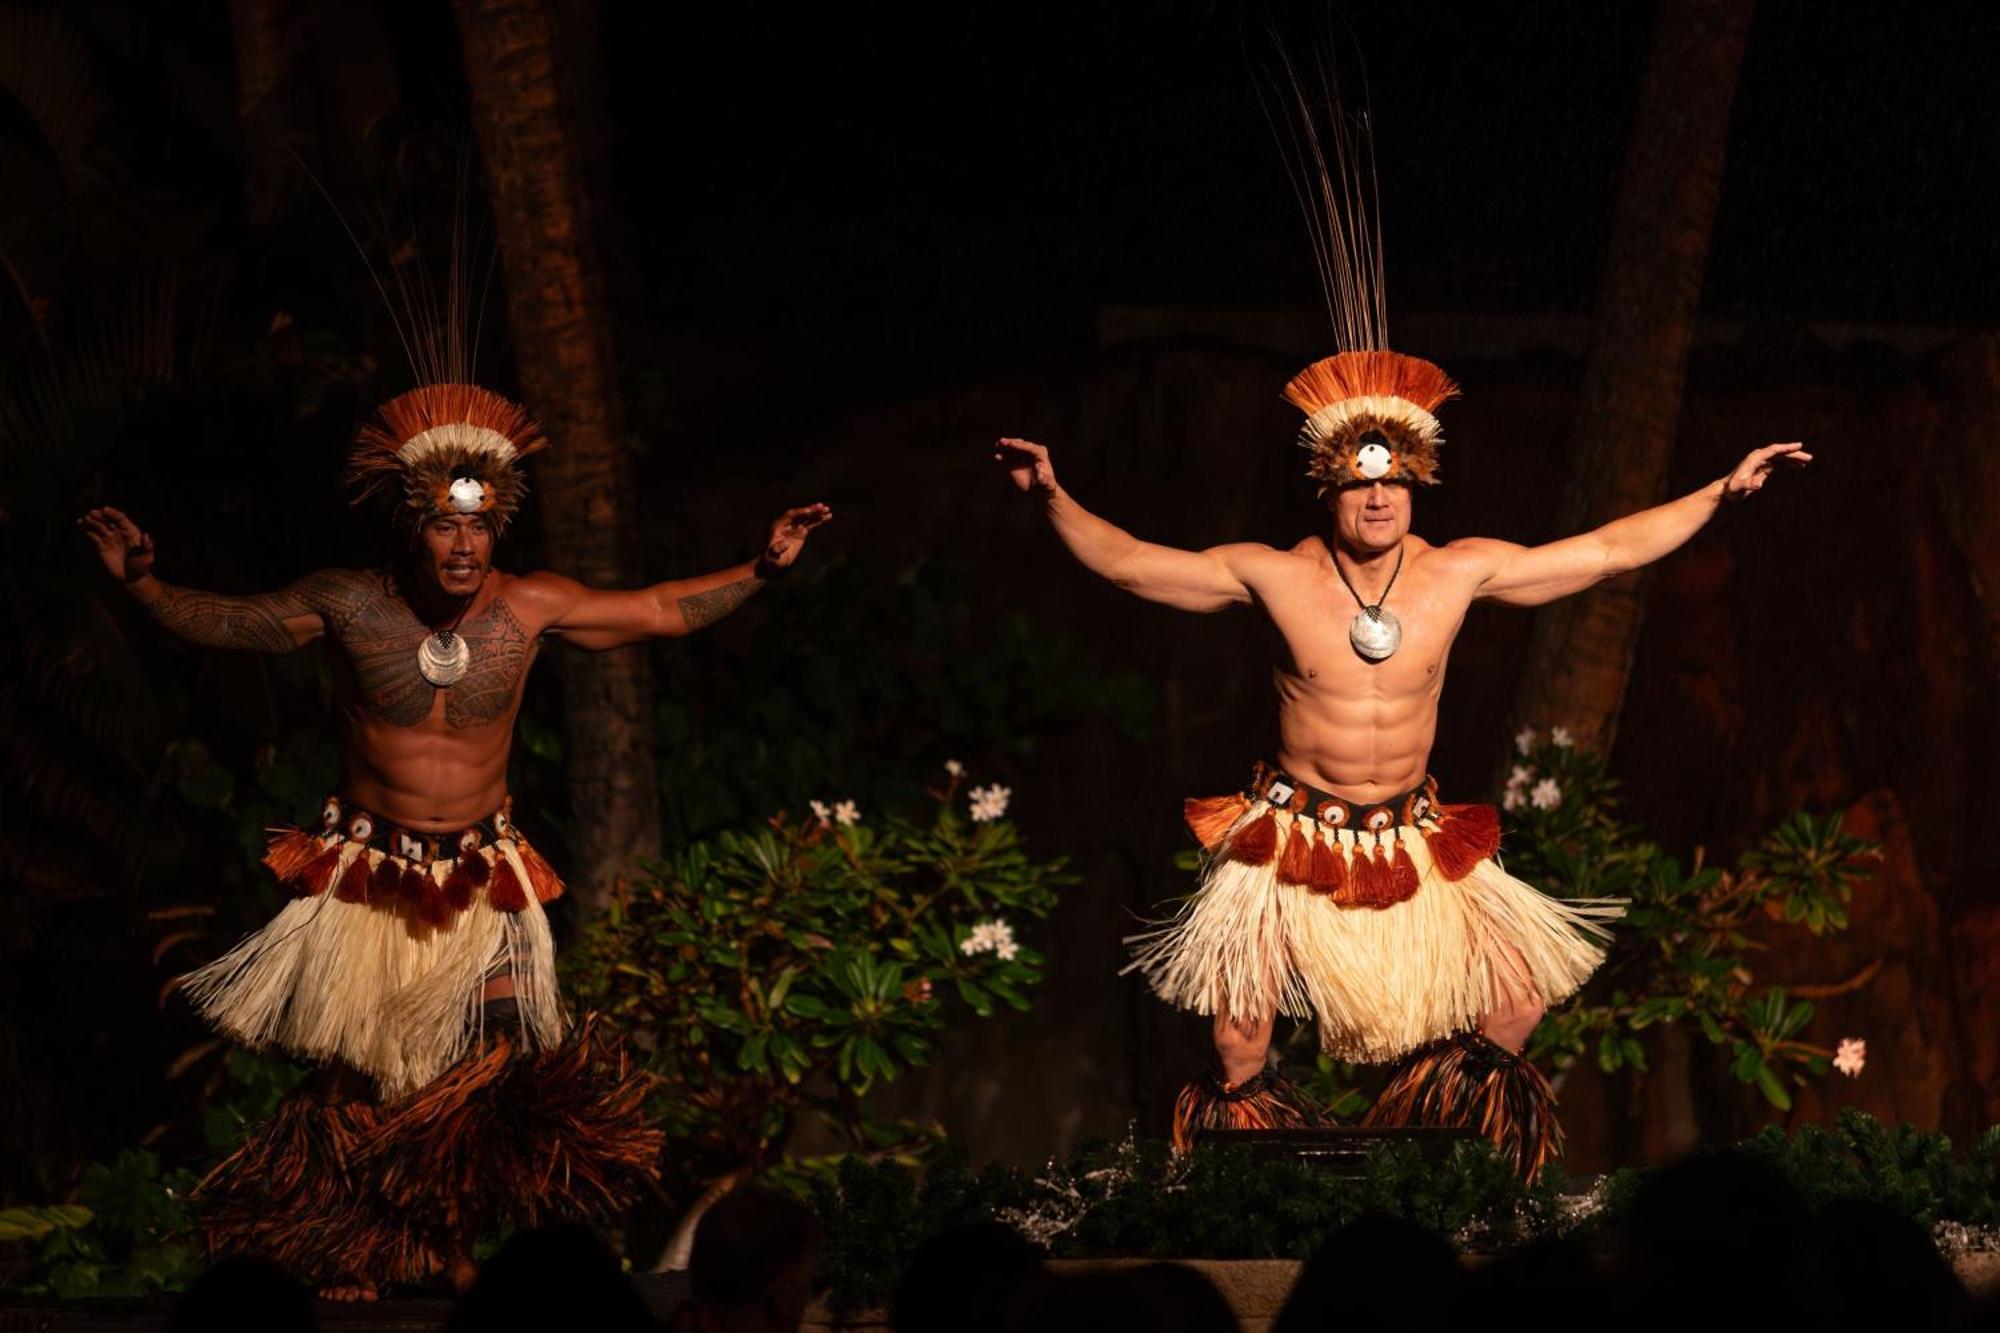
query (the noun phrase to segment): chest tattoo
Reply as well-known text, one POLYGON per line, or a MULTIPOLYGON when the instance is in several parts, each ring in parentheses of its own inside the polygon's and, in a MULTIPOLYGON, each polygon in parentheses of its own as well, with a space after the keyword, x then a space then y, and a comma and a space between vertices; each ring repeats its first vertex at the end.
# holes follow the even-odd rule
POLYGON ((442 691, 423 678, 417 666, 417 651, 429 631, 400 600, 379 589, 339 629, 339 640, 353 666, 361 700, 368 712, 395 726, 417 726, 433 713, 439 692, 446 696, 445 722, 456 728, 490 723, 506 716, 534 651, 534 641, 503 598, 495 597, 481 613, 458 628, 470 651, 470 668, 462 680, 442 691))
POLYGON ((460 628, 470 650, 470 666, 466 676, 447 691, 446 721, 454 727, 491 723, 505 716, 513 703, 532 654, 533 640, 503 598, 496 597, 477 619, 460 628))

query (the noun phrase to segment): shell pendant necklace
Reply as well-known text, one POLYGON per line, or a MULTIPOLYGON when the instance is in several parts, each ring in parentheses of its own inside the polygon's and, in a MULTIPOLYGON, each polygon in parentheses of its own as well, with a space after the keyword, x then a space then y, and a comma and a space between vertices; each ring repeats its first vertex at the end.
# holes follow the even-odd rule
POLYGON ((469 667, 470 650, 468 641, 456 632, 473 599, 469 598, 450 624, 424 636, 416 653, 418 671, 429 684, 440 689, 453 685, 464 677, 469 667))
POLYGON ((1335 552, 1333 561, 1343 584, 1361 609, 1352 620, 1349 631, 1350 642, 1356 652, 1369 661, 1382 661, 1391 656, 1400 646, 1401 630, 1399 620, 1383 606, 1402 568, 1405 548, 1399 544, 1397 561, 1388 584, 1373 605, 1366 603, 1355 589, 1335 552))

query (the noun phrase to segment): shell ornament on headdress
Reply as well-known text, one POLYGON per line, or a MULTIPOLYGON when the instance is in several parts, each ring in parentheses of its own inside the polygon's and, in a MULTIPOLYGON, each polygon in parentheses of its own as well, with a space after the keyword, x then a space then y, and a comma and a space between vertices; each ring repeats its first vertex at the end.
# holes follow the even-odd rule
POLYGON ((526 410, 497 393, 462 383, 434 383, 411 390, 381 405, 376 419, 362 428, 350 458, 349 476, 356 488, 357 502, 389 486, 400 486, 404 513, 420 523, 438 515, 485 514, 498 534, 514 516, 527 489, 518 461, 546 447, 548 443, 526 410))
POLYGON ((1259 85, 1292 184, 1303 208, 1338 352, 1305 368, 1287 384, 1283 396, 1307 415, 1297 442, 1310 452, 1307 474, 1327 488, 1380 481, 1431 485, 1437 483, 1442 432, 1434 410, 1460 391, 1434 363, 1388 349, 1378 201, 1370 124, 1365 113, 1354 117, 1342 110, 1330 53, 1317 58, 1318 95, 1307 92, 1280 42, 1273 67, 1259 85))

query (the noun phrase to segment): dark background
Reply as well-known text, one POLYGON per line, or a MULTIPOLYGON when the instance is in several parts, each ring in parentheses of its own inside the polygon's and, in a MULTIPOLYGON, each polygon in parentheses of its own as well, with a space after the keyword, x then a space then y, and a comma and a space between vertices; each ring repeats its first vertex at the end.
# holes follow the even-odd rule
MULTIPOLYGON (((932 719, 869 719, 1015 787, 1015 811, 1037 849, 1073 854, 1085 878, 1049 927, 1050 979, 1034 1014, 970 1031, 908 1099, 988 1154, 1029 1160, 1136 1118, 1153 1127, 1203 1051, 1203 1030, 1114 976, 1133 917, 1177 889, 1178 798, 1227 788, 1270 734, 1267 670, 1246 618, 1196 619, 1126 601, 1073 567, 984 460, 994 434, 1034 434, 1082 501, 1158 541, 1295 540, 1316 522, 1277 388, 1329 346, 1302 229, 1249 73, 1263 11, 1161 3, 875 7, 572 5, 563 9, 648 539, 645 578, 737 560, 783 504, 825 499, 840 515, 810 551, 816 571, 695 645, 658 650, 677 723, 697 736, 754 706, 717 674, 798 626, 895 641, 896 623, 825 624, 805 607, 817 588, 948 576, 973 651, 982 627, 1018 613, 1060 651, 1060 672, 1133 680, 1035 709, 1033 734, 956 736, 932 719)), ((21 12, 65 26, 97 109, 84 171, 66 173, 17 104, 0 99, 5 250, 17 274, 0 326, 17 410, 49 345, 85 340, 158 287, 175 291, 174 391, 82 447, 10 455, 8 555, 58 648, 17 647, 12 664, 8 1063, 40 1180, 166 1123, 191 1096, 162 1073, 200 1031, 157 991, 176 963, 163 906, 223 903, 214 931, 257 915, 259 885, 204 874, 203 847, 286 817, 327 757, 312 662, 252 663, 157 645, 55 521, 101 499, 128 505, 159 535, 168 578, 241 591, 377 550, 370 522, 346 508, 337 475, 358 418, 411 379, 370 272, 443 275, 454 211, 467 217, 471 267, 492 262, 453 10, 435 2, 310 6, 310 40, 287 94, 300 134, 268 215, 255 215, 225 6, 79 3, 21 12), (26 716, 65 668, 134 714, 120 742, 26 716), (95 822, 125 842, 49 831, 58 780, 99 782, 95 822), (134 647, 131 674, 111 682, 93 645, 112 628, 134 647), (299 788, 248 775, 275 752, 299 788)), ((2000 917, 1983 823, 1993 731, 1983 442, 1998 442, 1987 332, 2000 320, 1992 174, 2000 162, 2000 99, 1987 70, 1997 22, 1986 8, 1765 4, 1742 68, 1673 485, 1693 488, 1766 439, 1807 438, 1820 464, 1662 565, 1613 763, 1641 817, 1675 850, 1732 852, 1792 807, 1847 808, 1891 849, 1882 882, 1863 891, 1849 941, 1785 953, 1771 974, 1820 981, 1881 958, 1877 982, 1825 1008, 1813 1038, 1869 1037, 1869 1077, 1803 1098, 1799 1117, 1850 1102, 1963 1133, 2000 1113, 1991 1039, 2000 917)), ((1650 45, 1650 4, 1354 4, 1340 9, 1350 97, 1365 92, 1377 125, 1392 331, 1400 348, 1442 361, 1469 391, 1445 413, 1447 485, 1418 505, 1424 536, 1549 537, 1621 155, 1650 45)), ((1527 617, 1479 611, 1455 658, 1435 767, 1458 799, 1490 798, 1527 617)), ((1683 1134, 1700 1058, 1685 1053, 1649 1086, 1581 1079, 1569 1094, 1580 1163, 1658 1154, 1683 1134)), ((832 756, 807 773, 824 794, 887 792, 856 757, 832 756)), ((563 839, 589 836, 544 762, 522 774, 563 839)), ((483 378, 514 384, 498 289, 484 315, 483 378)), ((672 750, 661 757, 669 826, 704 797, 672 750)), ((532 513, 511 560, 536 560, 532 513)))

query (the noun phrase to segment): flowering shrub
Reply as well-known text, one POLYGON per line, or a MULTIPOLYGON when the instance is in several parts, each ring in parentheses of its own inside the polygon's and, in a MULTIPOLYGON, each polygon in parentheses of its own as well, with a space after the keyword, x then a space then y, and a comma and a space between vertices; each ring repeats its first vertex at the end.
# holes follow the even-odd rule
MULTIPOLYGON (((1378 1146, 1355 1177, 1292 1158, 1257 1159, 1242 1147, 1204 1148, 1177 1158, 1159 1140, 1126 1140, 1027 1170, 991 1165, 979 1171, 948 1150, 920 1177, 900 1164, 849 1160, 814 1184, 813 1202, 828 1232, 819 1270, 837 1310, 881 1304, 919 1244, 947 1228, 990 1219, 1007 1223, 1055 1258, 1302 1258, 1318 1250, 1329 1234, 1366 1212, 1400 1218, 1470 1252, 1503 1252, 1525 1242, 1561 1237, 1591 1243, 1619 1226, 1645 1177, 1639 1171, 1620 1169, 1585 1192, 1554 1163, 1528 1184, 1483 1141, 1457 1145, 1448 1157, 1430 1160, 1407 1143, 1378 1146)), ((1886 1124, 1852 1109, 1842 1111, 1833 1127, 1767 1128, 1731 1151, 1774 1165, 1814 1208, 1835 1199, 1868 1199, 1928 1228, 1943 1249, 1992 1249, 2000 1217, 2000 1127, 1956 1153, 1949 1138, 1905 1124, 1886 1124)))
POLYGON ((803 823, 779 814, 754 832, 720 834, 659 865, 593 926, 570 963, 576 996, 626 1029, 661 1083, 653 1108, 673 1140, 669 1163, 705 1179, 753 1173, 782 1159, 801 1117, 817 1117, 833 1127, 851 1150, 896 1153, 923 1147, 935 1135, 920 1125, 882 1120, 865 1099, 874 1086, 933 1059, 939 1034, 952 1022, 1030 1006, 1027 992, 1040 978, 1043 956, 1017 939, 1015 923, 1047 915, 1063 882, 1062 862, 1031 860, 991 792, 962 805, 963 766, 954 763, 933 793, 938 805, 929 821, 865 817, 851 801, 814 801, 803 823))
MULTIPOLYGON (((1546 1019, 1531 1039, 1529 1055, 1559 1067, 1590 1056, 1607 1072, 1648 1066, 1641 1034, 1655 1024, 1687 1021, 1728 1053, 1731 1073, 1779 1110, 1790 1109, 1791 1087, 1827 1071, 1836 1053, 1798 1040, 1815 1011, 1810 1001, 1790 999, 1781 985, 1759 985, 1752 965, 1762 946, 1746 930, 1754 916, 1772 916, 1816 934, 1845 929, 1851 888, 1880 853, 1874 845, 1846 834, 1839 815, 1793 814, 1728 868, 1706 865, 1699 854, 1688 868, 1619 817, 1617 787, 1599 755, 1575 747, 1559 727, 1544 738, 1529 730, 1516 737, 1519 759, 1503 791, 1507 869, 1559 898, 1610 897, 1631 900, 1608 961, 1576 1002, 1546 1019)), ((1837 1068, 1852 1077, 1862 1072, 1866 1045, 1851 1038, 1842 1044, 1837 1068)))

